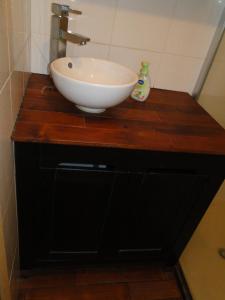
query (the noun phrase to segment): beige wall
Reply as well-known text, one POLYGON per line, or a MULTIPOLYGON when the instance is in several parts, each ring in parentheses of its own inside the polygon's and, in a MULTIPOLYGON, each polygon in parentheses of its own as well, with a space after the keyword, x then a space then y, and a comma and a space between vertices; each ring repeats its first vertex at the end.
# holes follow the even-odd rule
POLYGON ((10 293, 14 298, 18 260, 18 246, 17 223, 15 187, 13 149, 13 145, 10 139, 11 134, 19 108, 29 74, 30 66, 30 0, 0 0, 0 10, 1 14, 0 21, 0 289, 1 299, 5 300, 11 297, 10 293))
MULTIPOLYGON (((225 248, 225 182, 212 203, 185 250, 181 258, 181 264, 193 296, 194 300, 225 300, 225 261, 218 254, 218 249, 222 247, 225 248)), ((225 128, 225 33, 224 35, 212 66, 208 75, 199 99, 199 103, 225 128)))

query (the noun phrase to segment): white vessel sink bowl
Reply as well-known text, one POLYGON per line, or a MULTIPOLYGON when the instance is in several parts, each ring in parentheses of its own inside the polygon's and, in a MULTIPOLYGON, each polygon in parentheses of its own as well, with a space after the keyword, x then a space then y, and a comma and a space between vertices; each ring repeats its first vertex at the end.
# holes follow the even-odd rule
POLYGON ((108 108, 117 105, 125 100, 129 96, 138 80, 137 75, 131 70, 119 64, 104 60, 82 57, 72 58, 68 57, 58 59, 51 63, 50 67, 53 80, 57 88, 62 95, 77 106, 81 110, 91 113, 100 113, 104 111, 108 108))

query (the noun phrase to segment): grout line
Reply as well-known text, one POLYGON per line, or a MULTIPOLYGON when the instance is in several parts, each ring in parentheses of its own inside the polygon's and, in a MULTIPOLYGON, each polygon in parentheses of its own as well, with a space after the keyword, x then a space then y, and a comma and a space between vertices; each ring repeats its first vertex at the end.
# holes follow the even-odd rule
MULTIPOLYGON (((11 77, 12 66, 11 63, 10 47, 9 36, 9 10, 8 3, 6 0, 5 4, 6 22, 6 33, 7 45, 7 49, 8 67, 9 72, 8 76, 1 87, 0 88, 0 94, 2 94, 2 93, 9 81, 11 77)), ((10 99, 11 97, 11 91, 10 93, 10 99)), ((4 10, 4 5, 3 8, 4 10)))
POLYGON ((8 53, 9 69, 11 72, 12 68, 11 53, 10 46, 9 30, 10 27, 9 22, 9 16, 10 18, 9 11, 9 5, 8 1, 5 2, 6 12, 6 27, 7 43, 8 53))
POLYGON ((12 75, 12 72, 10 71, 8 76, 4 82, 1 88, 0 89, 0 96, 3 92, 3 91, 10 80, 12 75))
POLYGON ((189 58, 201 60, 204 60, 204 57, 198 56, 191 56, 169 52, 158 51, 149 49, 138 48, 132 47, 121 45, 115 44, 111 44, 111 45, 99 42, 94 42, 93 40, 92 44, 100 45, 104 46, 115 47, 126 49, 138 51, 143 51, 152 53, 157 54, 165 54, 173 56, 189 58))
POLYGON ((15 273, 16 266, 15 263, 16 265, 17 254, 19 242, 18 237, 16 240, 16 245, 14 251, 13 259, 11 268, 10 273, 9 279, 10 283, 12 282, 13 278, 13 273, 15 273))
POLYGON ((109 44, 107 44, 108 48, 107 59, 109 59, 111 50, 112 43, 114 30, 116 21, 116 19, 118 12, 119 0, 115 0, 115 4, 114 13, 112 27, 111 29, 110 40, 109 44))
MULTIPOLYGON (((168 52, 153 50, 145 48, 138 48, 130 46, 121 45, 117 44, 108 44, 101 42, 93 41, 89 42, 92 44, 106 46, 111 47, 115 47, 132 50, 140 51, 144 51, 157 54, 165 54, 173 56, 188 58, 196 59, 200 60, 204 60, 204 57, 200 56, 191 56, 183 54, 174 53, 172 52, 168 52)), ((36 35, 45 37, 49 37, 50 39, 50 35, 48 34, 33 34, 32 32, 32 36, 36 36, 36 35)))
MULTIPOLYGON (((12 169, 9 170, 9 174, 10 173, 8 177, 10 182, 9 183, 10 189, 10 193, 5 197, 7 197, 4 211, 3 210, 2 219, 4 224, 6 217, 6 216, 9 210, 11 199, 12 201, 13 192, 15 192, 14 175, 14 164, 12 168, 12 169)), ((11 153, 13 161, 14 160, 13 153, 12 151, 11 153)))
POLYGON ((1 247, 0 264, 0 279, 1 283, 0 298, 3 299, 11 299, 10 286, 9 279, 8 281, 9 276, 7 264, 7 257, 5 241, 3 229, 3 223, 0 217, 0 243, 1 247))

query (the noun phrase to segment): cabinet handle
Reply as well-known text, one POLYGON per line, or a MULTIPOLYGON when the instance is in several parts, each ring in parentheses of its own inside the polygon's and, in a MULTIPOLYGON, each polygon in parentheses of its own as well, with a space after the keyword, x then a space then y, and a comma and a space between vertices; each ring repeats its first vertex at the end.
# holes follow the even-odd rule
POLYGON ((59 163, 57 166, 57 167, 62 168, 75 168, 92 169, 99 169, 104 170, 108 169, 108 166, 104 164, 96 164, 98 165, 93 164, 77 163, 59 163))

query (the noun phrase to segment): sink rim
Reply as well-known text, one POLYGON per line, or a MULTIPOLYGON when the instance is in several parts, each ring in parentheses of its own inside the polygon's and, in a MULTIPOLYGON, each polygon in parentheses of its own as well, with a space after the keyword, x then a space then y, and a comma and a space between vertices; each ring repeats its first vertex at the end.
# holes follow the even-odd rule
POLYGON ((109 60, 96 58, 91 57, 77 56, 75 57, 67 57, 59 58, 55 60, 50 64, 50 68, 51 72, 55 72, 56 73, 64 78, 73 82, 76 82, 83 85, 90 85, 98 87, 111 88, 120 88, 128 87, 137 83, 138 81, 138 76, 134 71, 127 67, 123 65, 109 60), (56 63, 60 61, 69 60, 69 59, 73 60, 74 59, 83 59, 87 60, 87 59, 104 62, 108 64, 114 65, 124 69, 125 70, 134 77, 134 80, 130 81, 129 83, 117 84, 93 83, 95 82, 81 80, 71 77, 69 75, 66 75, 59 71, 58 70, 55 66, 56 63))

